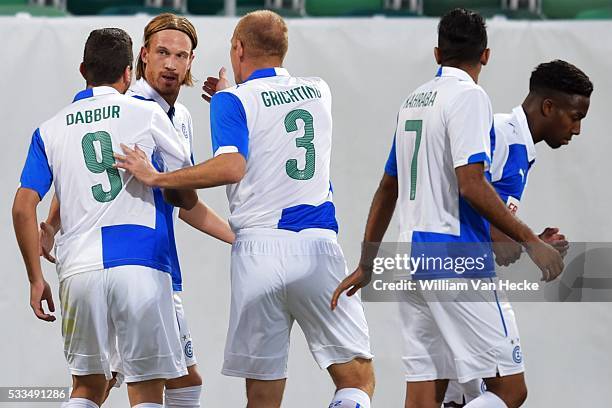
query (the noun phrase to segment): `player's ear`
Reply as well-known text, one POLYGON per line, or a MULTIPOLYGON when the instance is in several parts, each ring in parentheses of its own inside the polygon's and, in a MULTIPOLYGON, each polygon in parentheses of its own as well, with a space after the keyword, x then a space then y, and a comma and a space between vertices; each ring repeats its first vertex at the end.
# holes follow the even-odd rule
POLYGON ((480 63, 484 66, 487 65, 488 62, 490 57, 490 48, 486 48, 481 55, 480 59, 480 63))
POLYGON ((437 64, 440 65, 442 64, 442 58, 441 60, 440 50, 438 47, 434 47, 434 57, 436 61, 437 64))
POLYGON ((553 109, 554 104, 552 100, 548 98, 544 98, 542 101, 541 110, 543 117, 547 117, 551 116, 553 109))
POLYGON ((144 64, 147 64, 148 62, 148 51, 146 47, 142 46, 140 52, 140 57, 144 64))
POLYGON ((79 71, 84 79, 87 81, 86 70, 85 66, 83 62, 82 61, 79 67, 79 71))
POLYGON ((241 40, 236 39, 235 47, 236 49, 236 54, 241 60, 244 55, 244 51, 243 44, 241 40))

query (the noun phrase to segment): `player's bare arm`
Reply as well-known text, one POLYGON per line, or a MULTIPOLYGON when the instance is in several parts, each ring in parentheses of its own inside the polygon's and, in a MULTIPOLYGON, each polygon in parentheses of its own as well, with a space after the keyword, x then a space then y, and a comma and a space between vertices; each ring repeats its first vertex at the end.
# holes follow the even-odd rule
POLYGON ((332 296, 331 305, 332 310, 336 308, 340 295, 348 289, 347 296, 352 296, 361 288, 367 285, 371 280, 373 258, 376 256, 380 244, 391 220, 394 212, 398 195, 398 182, 396 177, 384 174, 372 202, 367 220, 360 260, 359 264, 355 271, 344 279, 337 288, 332 296))
POLYGON ((491 185, 485 178, 482 163, 475 163, 455 168, 460 194, 482 215, 492 224, 514 240, 523 244, 529 255, 542 272, 542 279, 547 282, 555 279, 563 271, 563 262, 559 252, 536 236, 528 226, 510 213, 491 185))
POLYGON ((122 144, 121 147, 126 155, 114 154, 117 161, 116 167, 129 171, 133 176, 146 185, 153 187, 180 189, 199 189, 237 183, 243 178, 246 170, 246 159, 239 153, 225 153, 197 165, 171 172, 159 173, 152 165, 140 149, 136 146, 132 149, 122 144))
POLYGON ((490 229, 491 239, 496 263, 500 266, 507 266, 517 261, 521 257, 522 251, 522 246, 491 224, 490 229))
POLYGON ((39 252, 39 241, 36 210, 37 206, 40 201, 40 197, 36 191, 25 188, 19 188, 15 197, 12 210, 13 223, 18 244, 24 260, 30 284, 30 304, 35 314, 39 319, 50 322, 55 321, 55 316, 52 314, 55 310, 52 294, 49 285, 44 279, 41 266, 39 252), (46 313, 43 308, 43 301, 47 303, 47 307, 51 313, 46 313))
POLYGON ((40 222, 39 239, 39 256, 42 256, 50 262, 55 263, 57 259, 50 253, 53 249, 55 240, 53 239, 61 227, 60 210, 59 202, 56 195, 54 194, 46 221, 40 222))
POLYGON ((201 201, 198 200, 195 206, 191 210, 180 209, 179 214, 179 218, 194 228, 211 236, 227 243, 231 244, 234 242, 235 236, 233 232, 230 228, 229 223, 218 215, 214 210, 201 201))

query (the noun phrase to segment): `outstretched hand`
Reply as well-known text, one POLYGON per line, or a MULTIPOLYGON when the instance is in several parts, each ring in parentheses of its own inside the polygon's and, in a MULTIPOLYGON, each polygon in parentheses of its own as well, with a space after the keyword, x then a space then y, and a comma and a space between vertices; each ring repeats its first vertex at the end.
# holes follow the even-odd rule
POLYGON ((134 150, 121 143, 121 147, 125 155, 115 153, 114 156, 116 160, 114 167, 127 170, 139 181, 148 186, 154 187, 155 185, 156 176, 159 174, 148 159, 145 152, 135 145, 134 150))
POLYGON ((348 290, 347 296, 352 296, 360 289, 366 286, 370 282, 371 278, 372 270, 367 270, 360 264, 354 272, 346 277, 339 285, 334 292, 332 296, 331 303, 331 309, 334 310, 337 306, 339 298, 343 292, 348 290))
POLYGON ((222 67, 219 72, 219 77, 208 77, 204 83, 202 87, 203 92, 202 97, 204 99, 208 102, 210 102, 215 93, 222 90, 230 87, 231 85, 227 77, 226 71, 225 67, 222 67))

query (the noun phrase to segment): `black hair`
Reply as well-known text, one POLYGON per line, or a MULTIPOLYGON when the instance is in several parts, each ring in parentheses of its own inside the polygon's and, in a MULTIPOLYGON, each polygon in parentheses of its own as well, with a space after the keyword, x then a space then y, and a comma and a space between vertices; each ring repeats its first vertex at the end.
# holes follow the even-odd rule
POLYGON ((486 25, 483 17, 479 13, 461 8, 456 8, 443 16, 440 21, 438 27, 438 47, 440 54, 442 65, 465 63, 478 63, 483 52, 487 47, 487 38, 486 25))
POLYGON ((531 75, 529 89, 532 92, 541 94, 547 91, 556 91, 571 95, 579 95, 587 97, 591 96, 593 89, 593 85, 589 78, 585 73, 575 66, 563 60, 555 60, 550 62, 540 64, 534 70, 531 75))
POLYGON ((89 36, 85 45, 83 61, 86 73, 86 78, 88 85, 96 86, 115 83, 123 74, 126 67, 132 67, 133 62, 132 45, 132 41, 130 37, 124 30, 117 28, 105 28, 92 31, 89 36))

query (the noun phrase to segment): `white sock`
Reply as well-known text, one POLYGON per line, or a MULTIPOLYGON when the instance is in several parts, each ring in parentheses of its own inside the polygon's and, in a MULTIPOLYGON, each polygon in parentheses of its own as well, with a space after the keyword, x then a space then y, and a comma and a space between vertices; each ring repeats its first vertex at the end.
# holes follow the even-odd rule
POLYGON ((464 408, 508 408, 504 401, 495 394, 491 392, 487 391, 479 397, 468 403, 464 408))
POLYGON ((160 404, 148 402, 146 403, 141 403, 132 407, 133 408, 162 408, 164 407, 160 404))
POLYGON ((370 398, 368 394, 362 390, 357 388, 345 388, 337 391, 334 396, 329 408, 370 408, 370 398))
POLYGON ((70 398, 70 400, 69 401, 62 404, 62 408, 100 408, 97 404, 90 400, 83 398, 70 398))
POLYGON ((202 389, 202 385, 199 386, 195 386, 172 389, 165 389, 165 408, 200 408, 200 397, 202 389))

